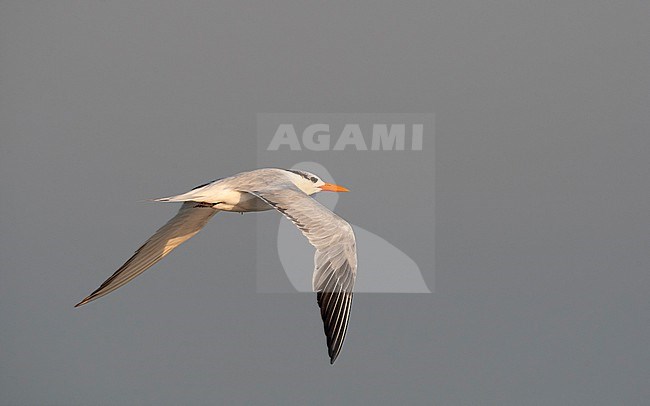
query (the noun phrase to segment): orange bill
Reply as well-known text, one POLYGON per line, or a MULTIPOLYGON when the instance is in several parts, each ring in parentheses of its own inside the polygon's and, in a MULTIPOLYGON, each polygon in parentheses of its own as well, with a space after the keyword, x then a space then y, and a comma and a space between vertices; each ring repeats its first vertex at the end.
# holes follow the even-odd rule
POLYGON ((324 191, 339 192, 346 192, 350 191, 346 188, 335 184, 326 183, 321 186, 320 185, 320 189, 324 191))

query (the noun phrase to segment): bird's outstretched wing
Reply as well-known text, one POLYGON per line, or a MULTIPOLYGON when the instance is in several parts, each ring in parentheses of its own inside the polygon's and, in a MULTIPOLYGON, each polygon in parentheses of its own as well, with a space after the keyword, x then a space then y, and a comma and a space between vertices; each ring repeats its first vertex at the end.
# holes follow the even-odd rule
POLYGON ((163 226, 138 249, 133 256, 97 289, 74 307, 78 307, 97 299, 117 289, 130 281, 152 266, 181 244, 199 232, 205 225, 219 210, 194 202, 184 202, 178 213, 163 226))
POLYGON ((260 198, 292 221, 302 232, 316 249, 314 261, 315 265, 312 284, 320 307, 326 336, 330 361, 333 364, 339 354, 346 335, 352 302, 357 263, 355 237, 350 224, 292 185, 284 186, 282 188, 272 187, 268 189, 246 190, 260 198))

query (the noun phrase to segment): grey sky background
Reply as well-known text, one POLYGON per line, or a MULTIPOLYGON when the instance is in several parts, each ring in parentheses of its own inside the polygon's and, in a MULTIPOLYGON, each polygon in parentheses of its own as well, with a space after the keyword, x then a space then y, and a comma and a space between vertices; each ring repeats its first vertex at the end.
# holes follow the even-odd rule
MULTIPOLYGON (((650 6, 645 1, 425 1, 421 2, 81 1, 6 1, 0 4, 0 405, 233 404, 639 405, 647 403, 650 371, 649 233, 650 125, 650 6), (313 294, 257 294, 255 254, 242 249, 255 244, 255 215, 218 215, 196 238, 124 288, 81 309, 71 307, 111 274, 154 230, 172 216, 177 207, 136 202, 141 199, 176 194, 208 180, 253 168, 256 162, 256 113, 434 113, 436 118, 435 178, 399 178, 400 158, 385 163, 396 168, 385 184, 410 181, 413 193, 435 186, 435 290, 433 294, 357 294, 348 339, 335 366, 328 365, 321 324, 313 294)), ((366 213, 348 212, 344 200, 336 206, 350 221, 371 215, 374 205, 394 204, 394 217, 381 219, 388 224, 408 215, 386 189, 384 199, 368 202, 366 213)), ((359 166, 354 173, 332 173, 342 184, 380 183, 359 166)))

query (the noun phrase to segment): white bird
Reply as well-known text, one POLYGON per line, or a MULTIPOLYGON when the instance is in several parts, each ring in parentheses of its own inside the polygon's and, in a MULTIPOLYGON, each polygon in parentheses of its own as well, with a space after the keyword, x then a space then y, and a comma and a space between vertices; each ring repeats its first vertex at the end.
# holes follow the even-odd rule
POLYGON ((314 259, 315 267, 311 285, 316 293, 326 336, 330 363, 334 363, 340 352, 346 335, 350 315, 357 264, 355 237, 351 225, 309 196, 321 191, 347 192, 347 188, 322 181, 318 176, 305 171, 265 168, 237 174, 201 185, 183 194, 152 200, 159 202, 183 202, 179 212, 142 245, 135 254, 97 289, 74 307, 79 307, 110 293, 127 283, 155 264, 181 244, 199 232, 218 211, 251 212, 275 209, 292 221, 316 249, 314 259))

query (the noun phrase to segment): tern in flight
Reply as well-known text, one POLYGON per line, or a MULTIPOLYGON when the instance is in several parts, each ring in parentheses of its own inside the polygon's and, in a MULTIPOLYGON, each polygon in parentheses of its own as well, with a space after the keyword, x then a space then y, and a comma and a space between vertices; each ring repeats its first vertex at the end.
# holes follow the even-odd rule
POLYGON ((79 307, 108 294, 132 280, 159 261, 177 247, 198 233, 218 211, 251 212, 275 209, 292 221, 316 249, 314 259, 315 267, 311 285, 316 293, 326 336, 330 363, 334 363, 340 352, 346 335, 350 315, 357 264, 355 237, 351 225, 309 196, 321 191, 346 192, 344 187, 324 182, 317 176, 306 171, 265 168, 240 173, 230 177, 216 180, 197 187, 184 194, 152 200, 159 202, 182 202, 179 212, 143 244, 127 262, 123 265, 97 289, 74 307, 79 307))

